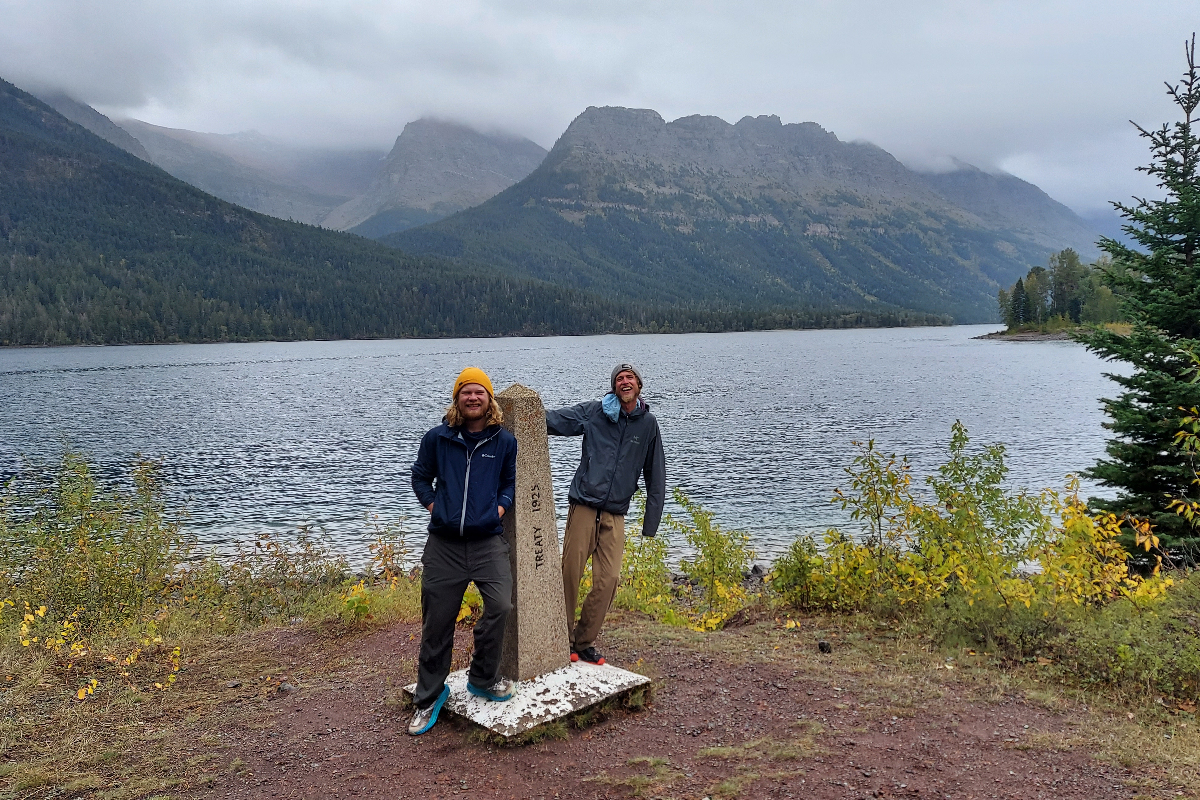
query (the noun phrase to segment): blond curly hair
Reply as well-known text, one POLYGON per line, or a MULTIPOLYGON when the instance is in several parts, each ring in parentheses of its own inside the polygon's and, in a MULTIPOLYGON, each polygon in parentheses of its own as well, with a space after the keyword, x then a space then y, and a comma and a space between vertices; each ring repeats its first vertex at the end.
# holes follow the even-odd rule
MULTIPOLYGON (((485 421, 485 426, 498 425, 503 423, 503 414, 501 409, 495 399, 489 395, 489 405, 485 421)), ((448 406, 445 413, 445 420, 448 426, 452 427, 458 427, 464 424, 465 420, 457 407, 457 397, 454 402, 448 406)))

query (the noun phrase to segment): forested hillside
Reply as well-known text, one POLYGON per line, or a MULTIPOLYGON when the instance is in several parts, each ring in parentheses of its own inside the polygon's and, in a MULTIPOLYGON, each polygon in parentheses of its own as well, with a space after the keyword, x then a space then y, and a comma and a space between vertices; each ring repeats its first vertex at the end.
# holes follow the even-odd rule
POLYGON ((945 319, 887 307, 867 311, 835 306, 757 309, 727 313, 699 307, 664 307, 612 299, 534 279, 510 276, 479 264, 452 264, 438 258, 414 258, 360 237, 283 221, 210 197, 75 125, 35 98, 0 79, 0 344, 245 341, 249 339, 474 336, 621 331, 743 330, 764 327, 937 324, 945 319))
POLYGON ((0 345, 328 338, 469 336, 637 331, 733 330, 750 328, 922 324, 945 322, 943 318, 884 307, 866 311, 834 306, 803 306, 724 313, 696 307, 668 308, 614 300, 538 280, 506 275, 479 264, 452 264, 437 258, 414 258, 362 238, 271 218, 211 197, 106 142, 10 84, 0 81, 0 345))

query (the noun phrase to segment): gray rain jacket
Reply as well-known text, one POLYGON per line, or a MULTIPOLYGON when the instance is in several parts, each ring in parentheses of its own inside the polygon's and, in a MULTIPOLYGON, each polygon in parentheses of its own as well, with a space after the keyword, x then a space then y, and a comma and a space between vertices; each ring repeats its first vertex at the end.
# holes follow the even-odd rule
POLYGON ((639 474, 643 476, 646 488, 646 508, 642 535, 655 536, 661 519, 665 498, 665 459, 658 423, 643 400, 630 414, 620 411, 615 422, 604 413, 602 401, 594 400, 546 413, 547 431, 552 436, 583 436, 581 461, 569 490, 570 502, 624 516, 627 512, 630 501, 637 488, 639 474))

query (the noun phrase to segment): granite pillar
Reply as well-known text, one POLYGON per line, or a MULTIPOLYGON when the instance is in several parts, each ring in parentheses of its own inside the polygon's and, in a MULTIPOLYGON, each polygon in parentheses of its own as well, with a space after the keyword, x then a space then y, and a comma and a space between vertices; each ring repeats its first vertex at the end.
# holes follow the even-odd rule
POLYGON ((553 497, 544 407, 537 392, 516 383, 495 395, 504 416, 504 426, 516 437, 518 445, 516 491, 514 505, 504 517, 505 535, 509 541, 513 580, 513 611, 508 621, 501 662, 501 673, 515 680, 528 680, 570 664, 562 584, 561 562, 553 497))

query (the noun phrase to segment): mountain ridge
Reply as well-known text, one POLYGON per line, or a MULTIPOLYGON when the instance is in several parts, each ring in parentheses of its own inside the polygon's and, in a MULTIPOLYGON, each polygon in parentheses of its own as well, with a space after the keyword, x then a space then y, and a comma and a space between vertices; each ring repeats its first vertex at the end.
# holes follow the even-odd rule
POLYGON ((153 163, 149 153, 138 139, 116 123, 87 104, 78 101, 63 92, 48 92, 36 96, 63 116, 129 153, 144 161, 153 163))
POLYGON ((0 80, 0 345, 495 335, 607 332, 695 322, 669 312, 655 318, 647 308, 630 310, 571 290, 475 268, 466 270, 439 259, 410 257, 363 238, 269 217, 210 196, 101 138, 6 81, 0 80))
POLYGON ((736 330, 787 327, 941 324, 944 318, 898 310, 802 309, 733 314, 623 302, 562 286, 433 257, 413 257, 364 238, 271 217, 213 197, 103 139, 0 78, 0 346, 34 345, 519 335, 736 330))
POLYGON ((1097 231, 1085 220, 1065 205, 1055 200, 1037 186, 1003 171, 989 172, 955 159, 956 169, 942 172, 918 172, 938 194, 982 219, 1000 227, 1022 232, 1026 237, 1047 247, 1060 249, 1068 245, 1086 259, 1096 259, 1102 254, 1096 244, 1097 231), (1040 226, 1031 226, 1029 208, 1036 208, 1040 226), (1046 223, 1051 223, 1061 231, 1057 238, 1049 234, 1046 223))
POLYGON ((1006 228, 1002 215, 982 216, 948 199, 935 180, 909 169, 876 144, 843 141, 814 122, 784 124, 775 116, 744 117, 736 123, 698 114, 667 122, 654 110, 590 107, 573 121, 541 164, 529 177, 475 208, 382 240, 409 252, 430 253, 491 264, 505 270, 624 297, 734 307, 840 304, 902 307, 953 314, 963 322, 995 319, 995 290, 1057 249, 1006 228))
POLYGON ((194 132, 165 128, 136 120, 122 120, 121 125, 145 145, 152 162, 173 176, 209 194, 240 206, 281 219, 316 224, 333 208, 346 200, 345 196, 321 194, 309 188, 283 182, 270 172, 243 162, 224 152, 196 143, 194 132))

